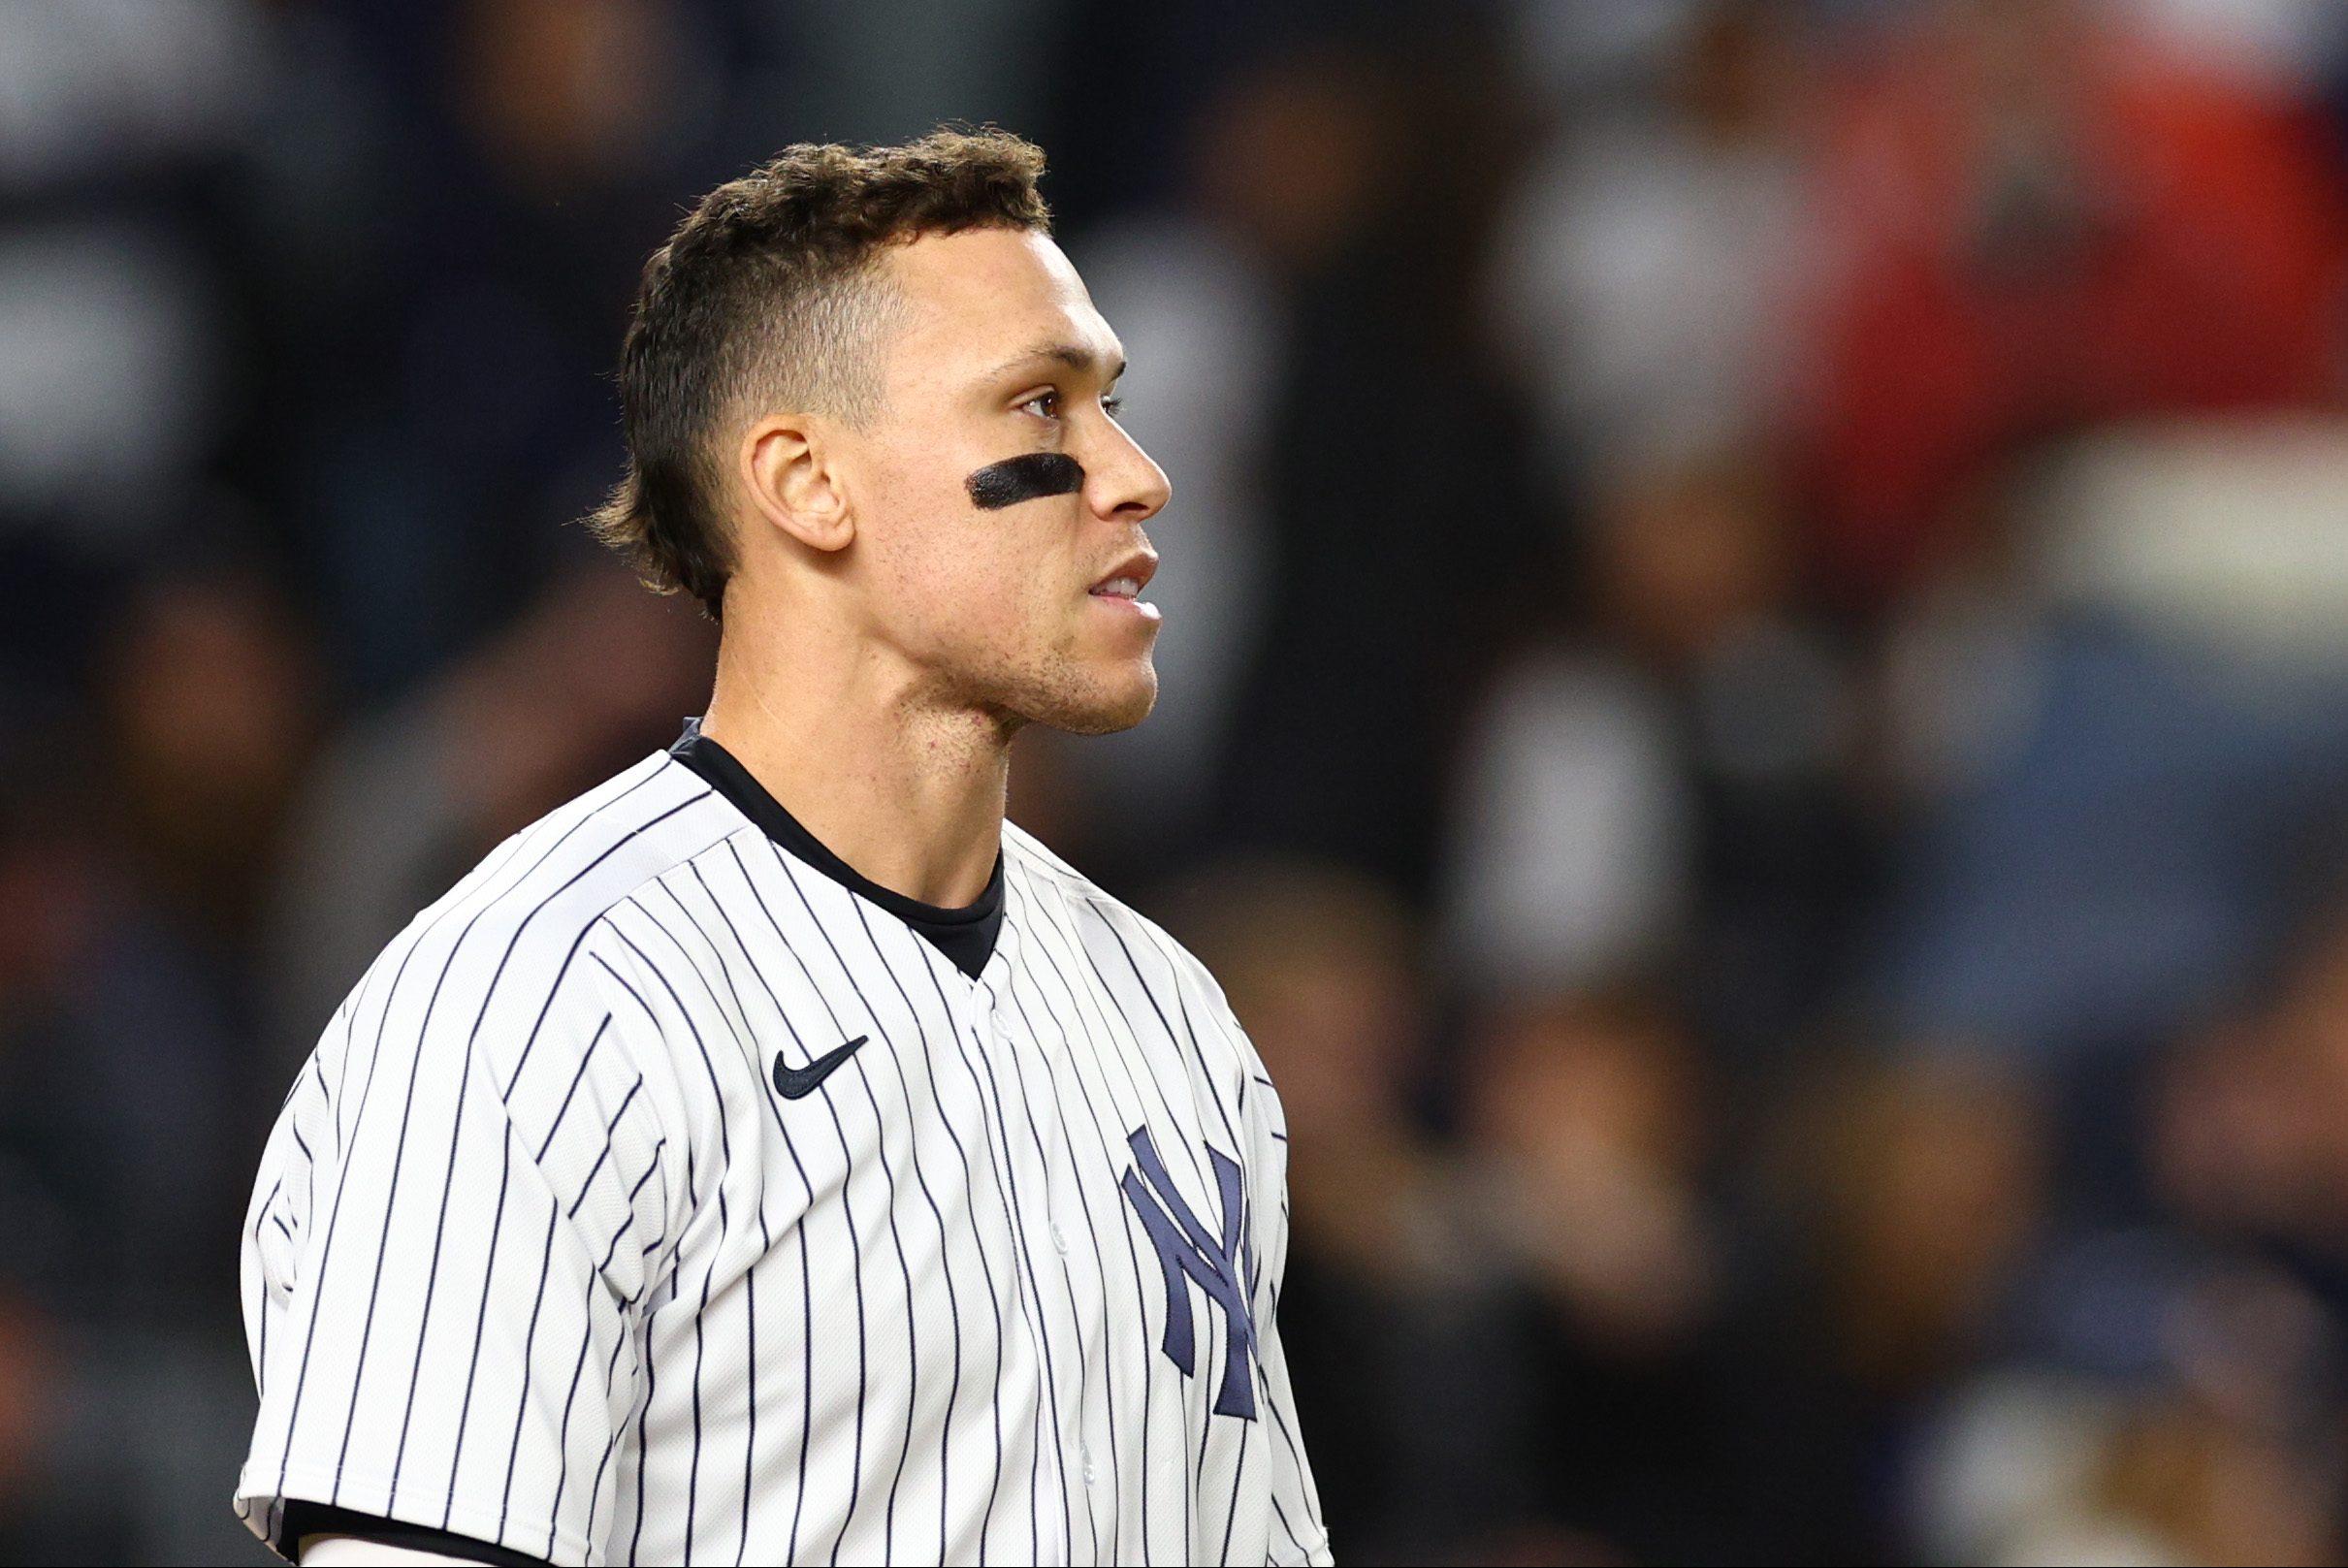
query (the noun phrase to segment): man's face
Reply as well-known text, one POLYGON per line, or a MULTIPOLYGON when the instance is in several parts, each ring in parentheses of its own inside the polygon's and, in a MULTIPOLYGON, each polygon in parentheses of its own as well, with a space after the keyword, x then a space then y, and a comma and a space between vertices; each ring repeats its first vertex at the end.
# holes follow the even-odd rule
POLYGON ((1062 251, 1045 236, 989 229, 918 240, 890 253, 886 263, 906 307, 882 346, 885 399, 880 414, 849 437, 858 559, 876 632, 921 674, 927 697, 1078 733, 1106 733, 1138 724, 1154 703, 1157 611, 1139 597, 1156 564, 1142 527, 1169 498, 1168 479, 1111 417, 1124 352, 1062 251), (983 509, 973 500, 969 476, 1006 459, 1059 453, 1082 467, 1080 488, 983 509))

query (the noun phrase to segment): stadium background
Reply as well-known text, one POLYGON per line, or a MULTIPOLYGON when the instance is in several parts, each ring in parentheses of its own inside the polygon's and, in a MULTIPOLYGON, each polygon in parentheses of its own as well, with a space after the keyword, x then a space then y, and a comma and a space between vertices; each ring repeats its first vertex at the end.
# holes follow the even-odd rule
POLYGON ((2332 1561, 2348 1550, 2348 9, 2307 0, 1969 4, 947 0, 18 0, 0 8, 0 1560, 252 1561, 227 1499, 251 1403, 233 1288, 237 1224, 260 1137, 315 1028, 380 941, 502 834, 668 738, 700 699, 708 628, 636 590, 569 526, 618 470, 609 367, 637 264, 694 195, 792 139, 893 140, 946 118, 1002 122, 1047 144, 1062 236, 1133 351, 1129 424, 1176 480, 1162 523, 1163 711, 1127 738, 1020 742, 1013 813, 1206 957, 1281 1081, 1294 1132, 1296 1247, 1282 1330, 1343 1561, 2332 1561))

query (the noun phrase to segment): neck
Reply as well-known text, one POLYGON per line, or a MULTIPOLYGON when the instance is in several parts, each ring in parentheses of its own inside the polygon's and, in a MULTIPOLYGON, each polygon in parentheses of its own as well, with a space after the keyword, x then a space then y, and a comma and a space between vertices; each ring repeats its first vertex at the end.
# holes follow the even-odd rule
POLYGON ((730 752, 816 839, 858 873, 890 891, 946 909, 968 906, 983 893, 1000 849, 1011 729, 999 717, 929 699, 916 674, 896 660, 846 640, 762 635, 760 626, 786 618, 729 616, 719 655, 717 684, 700 730, 730 752))

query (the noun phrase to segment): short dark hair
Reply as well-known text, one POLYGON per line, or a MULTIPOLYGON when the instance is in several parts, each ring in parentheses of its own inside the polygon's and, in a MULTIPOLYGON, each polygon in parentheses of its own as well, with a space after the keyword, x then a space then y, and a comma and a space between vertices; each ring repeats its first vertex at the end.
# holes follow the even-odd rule
POLYGON ((874 347, 895 304, 879 268, 885 249, 923 236, 995 227, 1049 233, 1049 212, 1037 188, 1045 162, 1039 146, 991 127, 974 132, 941 129, 901 146, 858 147, 794 144, 762 167, 709 193, 648 262, 624 342, 618 379, 627 455, 627 475, 587 524, 658 592, 690 593, 717 620, 733 559, 719 500, 724 471, 718 441, 723 426, 746 398, 859 422, 877 409, 881 388, 874 347))

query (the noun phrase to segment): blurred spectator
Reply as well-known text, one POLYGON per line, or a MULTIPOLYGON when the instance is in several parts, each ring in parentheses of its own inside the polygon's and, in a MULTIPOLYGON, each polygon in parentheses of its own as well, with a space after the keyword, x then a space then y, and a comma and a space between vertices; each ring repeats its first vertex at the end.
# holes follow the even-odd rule
POLYGON ((1636 1560, 1704 1560, 1731 1553, 1738 1520, 1728 1435, 1738 1415, 1721 1353, 1722 1261, 1704 1185, 1710 1137, 1707 1087, 1689 1040, 1668 1013, 1635 995, 1621 994, 1514 1008, 1487 1019, 1473 1047, 1463 1125, 1476 1170, 1470 1227, 1507 1308, 1496 1345, 1517 1375, 1496 1384, 1498 1398, 1485 1415, 1505 1432, 1515 1510, 1541 1528, 1602 1542, 1636 1560))
POLYGON ((2012 445, 2094 423, 2152 414, 2309 406, 2333 402, 2342 385, 2341 285, 2348 223, 2333 172, 2288 104, 2266 95, 2258 79, 2210 68, 2081 0, 2024 6, 1945 0, 1866 54, 1827 105, 1827 145, 1818 174, 1822 261, 1816 307, 1813 469, 1830 567, 1851 592, 1888 593, 1968 546, 1962 500, 1969 479, 2012 445))
MULTIPOLYGON (((237 1369, 235 1267, 219 1241, 234 1234, 265 1104, 250 1094, 248 1033, 238 1008, 236 947, 193 910, 159 895, 141 860, 123 852, 104 746, 84 732, 26 727, 0 741, 0 1209, 13 1242, 0 1265, 0 1550, 20 1560, 152 1559, 166 1550, 156 1519, 190 1520, 164 1476, 237 1440, 243 1414, 237 1369), (196 1405, 164 1404, 167 1389, 209 1387, 196 1405)), ((214 1527, 196 1538, 230 1539, 214 1527)))
POLYGON ((284 609, 249 573, 205 570, 158 577, 117 612, 89 716, 29 726, 0 762, 0 1157, 18 1203, 30 1276, 77 1314, 168 1322, 183 1313, 183 1293, 200 1290, 219 1312, 234 1273, 213 1241, 242 1209, 243 1160, 267 1120, 252 1036, 250 975, 258 904, 275 869, 278 826, 315 727, 313 669, 284 609))
POLYGON ((1745 1414, 1728 1424, 1736 1450, 1730 1472, 1748 1501, 1739 1552, 1771 1561, 1863 1562, 1914 1558, 1919 1550, 1901 1482, 1914 1462, 1919 1424, 1946 1387, 1992 1349, 2029 1264, 2049 1200, 2043 1115, 2028 1083, 1974 1061, 1849 1062, 1818 1069, 1781 1104, 1742 1209, 1749 1292, 1724 1365, 1745 1414))
POLYGON ((0 15, 0 359, 11 370, 0 382, 0 536, 39 525, 91 550, 152 536, 175 519, 170 497, 211 459, 238 388, 212 227, 203 203, 190 198, 241 145, 270 76, 266 35, 252 10, 232 0, 194 0, 158 11, 130 0, 63 7, 15 6, 0 15))
POLYGON ((2333 504, 2339 437, 2305 432, 2296 443, 2231 425, 2189 434, 2174 428, 2043 451, 1999 479, 1978 478, 1986 549, 1909 604, 1882 651, 1892 718, 1885 760, 1912 792, 1871 982, 1898 1033, 2010 1052, 2065 1075, 2141 1056, 2248 982, 2282 930, 2307 871, 2335 851, 2337 806, 2348 786, 2348 734, 2340 699, 2348 680, 2326 633, 2293 629, 2293 622, 2335 624, 2344 577, 2292 540, 2294 510, 2333 504))
POLYGON ((1239 689, 1207 821, 1221 844, 1331 858, 1380 878, 1416 900, 1430 893, 1458 689, 1523 621, 1554 604, 1553 540, 1529 488, 1522 428, 1478 352, 1469 289, 1509 160, 1515 106, 1495 91, 1490 39, 1479 30, 1411 16, 1400 32, 1326 63, 1301 62, 1280 110, 1253 122, 1303 144, 1239 191, 1262 214, 1292 303, 1280 385, 1265 426, 1268 602, 1262 635, 1239 689))
POLYGON ((1696 1189, 1705 1142, 1698 1066, 1685 1038, 1656 1009, 1632 1000, 1589 999, 1518 1011, 1494 1020, 1474 1065, 1467 1118, 1471 1144, 1489 1158, 1496 1187, 1489 1213, 1500 1243, 1529 1268, 1585 1337, 1605 1348, 1607 1359, 1641 1362, 1683 1337, 1708 1313, 1717 1282, 1696 1189))
POLYGON ((1884 1392, 1913 1394, 1985 1335, 2044 1207, 2046 1169, 2042 1124, 2028 1084, 1976 1064, 1945 1059, 1863 1072, 1800 1119, 1808 1128, 1822 1272, 1842 1371, 1858 1387, 1884 1392))
POLYGON ((2171 1056, 2151 1097, 2153 1170, 2161 1194, 2184 1220, 2207 1233, 2279 1249, 2337 1313, 2348 1314, 2348 1151, 2336 1133, 2348 1111, 2348 916, 2335 907, 2324 911, 2271 988, 2228 1019, 2208 1028, 2171 1056))
POLYGON ((1682 989, 1710 1044, 1740 1066, 1763 1066, 1843 979, 1842 940, 1868 894, 1872 864, 1856 772, 1858 703, 1847 656, 1802 604, 1784 506, 1763 467, 1753 459, 1691 457, 1626 469, 1597 496, 1588 555, 1592 609, 1580 640, 1522 653, 1474 721, 1463 764, 1445 902, 1452 951, 1487 994, 1567 993, 1638 976, 1665 976, 1682 989))
POLYGON ((617 412, 605 375, 642 261, 671 223, 669 204, 736 172, 752 155, 715 159, 699 144, 727 100, 703 11, 659 0, 435 0, 429 5, 357 7, 329 30, 296 35, 317 69, 358 74, 367 85, 326 104, 296 100, 307 117, 278 134, 322 139, 340 163, 325 172, 280 168, 263 187, 266 224, 296 229, 331 266, 288 270, 264 308, 283 354, 273 409, 294 450, 273 467, 279 492, 306 522, 294 545, 326 611, 321 620, 358 696, 384 699, 497 628, 563 561, 591 548, 560 526, 589 510, 618 469, 617 412))
POLYGON ((2323 911, 2272 981, 2173 1051, 2143 1104, 2152 1194, 2184 1227, 2092 1230, 2053 1247, 2023 1283, 1994 1368, 1963 1381, 1927 1427, 1912 1482, 1921 1537, 1943 1555, 1996 1561, 2336 1561, 2342 1539, 2343 1307, 2348 1305, 2348 1169, 2338 1150, 2348 1033, 2348 951, 2336 907, 2323 911))
POLYGON ((248 575, 222 573, 162 581, 139 591, 121 617, 118 642, 104 660, 100 732, 115 752, 108 772, 119 790, 119 830, 142 877, 192 931, 245 943, 277 865, 275 838, 292 791, 307 763, 322 720, 320 680, 306 638, 268 588, 248 575))
POLYGON ((2071 1318, 2098 1324, 2101 1357, 2057 1339, 1964 1384, 1923 1426, 1913 1480, 1918 1538, 1935 1558, 1997 1563, 2334 1562, 2339 1551, 2338 1436, 2323 1414, 2336 1394, 2338 1347, 2333 1326, 2291 1281, 2246 1261, 2183 1253, 2150 1236, 2106 1236, 2065 1258, 2076 1274, 2059 1299, 2071 1318), (2133 1332, 2132 1359, 2119 1364, 2109 1357, 2133 1332))
MULTIPOLYGON (((1647 90, 1607 99, 1592 114, 1563 117, 1515 191, 1495 247, 1496 326, 1505 362, 1532 394, 1560 474, 1570 481, 1591 470, 1605 484, 1626 469, 1758 441, 1785 420, 1792 321, 1787 310, 1813 263, 1816 233, 1803 220, 1804 113, 1810 104, 1800 8, 1749 1, 1652 8, 1659 78, 1647 90)), ((1533 7, 1552 30, 1593 14, 1632 15, 1646 7, 1533 7)))
POLYGON ((1463 962, 1463 980, 1477 993, 1502 995, 1600 984, 1656 966, 1675 953, 1690 911, 1695 804, 1682 775, 1669 698, 1656 681, 1623 661, 1556 653, 1524 657, 1505 674, 1474 722, 1463 765, 1463 790, 1457 814, 1461 842, 1445 896, 1449 944, 1463 962))

